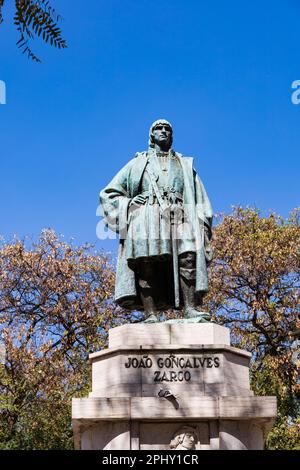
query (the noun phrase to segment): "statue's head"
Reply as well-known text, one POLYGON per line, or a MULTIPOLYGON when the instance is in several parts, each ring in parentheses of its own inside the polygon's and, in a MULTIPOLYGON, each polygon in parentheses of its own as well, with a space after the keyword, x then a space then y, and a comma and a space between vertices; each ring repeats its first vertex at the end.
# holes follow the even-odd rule
POLYGON ((152 124, 150 128, 149 135, 149 148, 153 148, 157 145, 162 150, 167 151, 171 148, 173 140, 173 134, 172 125, 167 121, 163 119, 159 119, 152 124))
POLYGON ((183 426, 183 427, 177 430, 174 435, 171 441, 170 446, 171 449, 182 448, 189 450, 195 449, 198 438, 197 433, 195 428, 188 426, 183 426))

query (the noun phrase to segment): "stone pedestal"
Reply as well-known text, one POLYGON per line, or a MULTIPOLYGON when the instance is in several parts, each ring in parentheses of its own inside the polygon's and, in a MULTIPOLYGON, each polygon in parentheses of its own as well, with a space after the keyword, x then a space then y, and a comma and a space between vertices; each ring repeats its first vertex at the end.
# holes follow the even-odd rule
POLYGON ((186 432, 193 434, 192 443, 194 449, 262 449, 266 435, 276 417, 276 397, 254 397, 249 385, 249 371, 250 353, 230 346, 229 329, 215 324, 180 324, 158 323, 154 324, 130 324, 112 329, 109 333, 109 348, 90 355, 92 366, 92 391, 87 398, 73 399, 72 412, 75 445, 77 449, 112 450, 167 450, 178 442, 180 450, 186 432))

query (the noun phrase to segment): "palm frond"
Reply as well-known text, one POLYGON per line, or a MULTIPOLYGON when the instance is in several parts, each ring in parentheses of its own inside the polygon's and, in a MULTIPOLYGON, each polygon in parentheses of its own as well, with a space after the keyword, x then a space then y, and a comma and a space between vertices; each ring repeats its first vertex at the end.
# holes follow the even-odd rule
POLYGON ((3 8, 4 0, 0 0, 0 25, 3 21, 2 8, 3 8))
POLYGON ((14 23, 19 33, 19 38, 17 45, 22 51, 25 54, 34 61, 40 62, 40 59, 31 51, 30 42, 36 37, 41 37, 44 42, 48 43, 52 46, 62 49, 67 47, 66 42, 62 37, 61 29, 58 27, 58 23, 61 19, 60 15, 57 15, 55 9, 50 4, 48 0, 15 0, 15 5, 16 9, 14 19, 14 23))

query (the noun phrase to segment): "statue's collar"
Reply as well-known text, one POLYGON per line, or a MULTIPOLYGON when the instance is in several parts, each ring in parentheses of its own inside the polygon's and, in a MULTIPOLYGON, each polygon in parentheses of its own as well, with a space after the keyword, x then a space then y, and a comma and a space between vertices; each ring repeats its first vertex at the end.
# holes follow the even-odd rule
POLYGON ((157 151, 153 148, 149 148, 147 152, 147 156, 149 157, 153 157, 158 156, 158 157, 163 156, 170 156, 174 157, 176 155, 175 151, 171 148, 168 152, 158 151, 157 151))

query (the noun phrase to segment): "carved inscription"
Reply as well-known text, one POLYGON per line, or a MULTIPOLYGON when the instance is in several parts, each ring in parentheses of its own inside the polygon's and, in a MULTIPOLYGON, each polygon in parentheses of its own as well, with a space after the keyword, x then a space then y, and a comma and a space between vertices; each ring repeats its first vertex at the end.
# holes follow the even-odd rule
POLYGON ((166 357, 157 357, 153 359, 147 355, 140 356, 128 357, 125 363, 125 368, 133 368, 140 369, 138 368, 150 369, 154 368, 159 370, 153 370, 153 379, 154 383, 165 382, 189 382, 192 378, 193 369, 206 368, 208 369, 220 367, 220 358, 214 355, 208 356, 207 355, 186 357, 171 354, 166 357))

